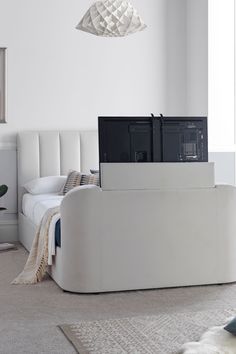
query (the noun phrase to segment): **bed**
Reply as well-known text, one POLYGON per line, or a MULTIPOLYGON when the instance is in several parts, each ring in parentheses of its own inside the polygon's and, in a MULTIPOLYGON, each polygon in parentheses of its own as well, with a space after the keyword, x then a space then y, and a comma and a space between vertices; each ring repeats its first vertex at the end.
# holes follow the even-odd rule
MULTIPOLYGON (((30 251, 37 228, 45 211, 50 207, 60 206, 63 196, 57 194, 41 195, 32 195, 28 193, 23 186, 28 182, 39 177, 65 175, 72 169, 89 173, 91 169, 98 170, 98 139, 96 131, 25 131, 18 134, 17 139, 18 167, 18 203, 19 225, 19 240, 26 249, 30 251)), ((56 266, 50 267, 49 272, 59 284, 61 280, 61 275, 58 269, 62 263, 60 246, 57 249, 56 266)))
MULTIPOLYGON (((61 247, 57 247, 54 262, 49 271, 53 279, 62 289, 72 292, 87 293, 197 285, 236 282, 236 220, 235 216, 236 206, 236 188, 232 186, 217 186, 213 185, 206 188, 195 188, 141 189, 103 190, 96 186, 76 187, 60 200, 61 222, 61 247)), ((23 187, 26 182, 38 177, 64 175, 71 169, 87 172, 98 167, 98 148, 97 131, 81 132, 56 132, 23 132, 18 135, 18 171, 19 233, 20 241, 26 249, 30 250, 42 209, 42 205, 33 216, 26 212, 26 206, 22 209, 22 201, 28 198, 23 187)))
POLYGON ((25 193, 23 196, 22 201, 22 212, 31 222, 37 226, 39 225, 45 212, 50 208, 60 206, 61 202, 62 202, 63 196, 56 193, 45 194, 33 195, 29 193, 25 193))

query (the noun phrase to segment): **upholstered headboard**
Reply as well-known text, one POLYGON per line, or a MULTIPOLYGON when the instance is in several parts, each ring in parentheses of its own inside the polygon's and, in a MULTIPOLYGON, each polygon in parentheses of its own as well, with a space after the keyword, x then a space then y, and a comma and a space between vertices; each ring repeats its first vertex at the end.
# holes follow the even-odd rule
POLYGON ((18 199, 20 210, 21 208, 21 201, 24 190, 22 187, 25 183, 35 178, 53 175, 66 175, 71 168, 80 171, 87 172, 91 169, 98 169, 99 162, 98 151, 98 136, 97 131, 26 131, 18 134, 17 140, 18 160, 18 199))

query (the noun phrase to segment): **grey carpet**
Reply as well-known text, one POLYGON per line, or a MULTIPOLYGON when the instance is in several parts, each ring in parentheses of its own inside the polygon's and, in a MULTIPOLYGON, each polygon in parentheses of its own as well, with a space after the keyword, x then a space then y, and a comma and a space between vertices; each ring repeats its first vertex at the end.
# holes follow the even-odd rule
POLYGON ((197 341, 208 328, 218 325, 224 325, 228 319, 236 315, 236 309, 224 310, 219 310, 167 314, 162 314, 155 316, 148 316, 94 321, 83 321, 69 325, 61 325, 60 328, 68 339, 74 346, 80 354, 108 354, 112 353, 119 354, 176 354, 180 353, 183 343, 197 341))
POLYGON ((97 295, 81 295, 65 293, 49 278, 42 283, 30 286, 18 285, 11 285, 10 283, 22 269, 27 257, 26 251, 20 248, 16 251, 11 251, 0 254, 0 343, 0 353, 7 354, 15 353, 32 354, 44 353, 51 354, 70 354, 77 353, 61 332, 57 325, 64 323, 73 323, 83 320, 92 320, 165 314, 172 315, 179 313, 219 310, 236 308, 236 284, 230 285, 171 289, 117 293, 97 295))

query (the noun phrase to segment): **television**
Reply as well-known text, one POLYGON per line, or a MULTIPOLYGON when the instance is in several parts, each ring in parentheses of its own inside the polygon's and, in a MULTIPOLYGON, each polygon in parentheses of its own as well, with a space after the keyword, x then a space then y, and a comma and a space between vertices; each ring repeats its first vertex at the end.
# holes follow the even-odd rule
POLYGON ((139 163, 152 162, 208 162, 208 156, 207 117, 165 117, 161 115, 158 117, 152 116, 148 117, 98 117, 99 143, 99 157, 100 163, 104 163, 135 162, 139 163))

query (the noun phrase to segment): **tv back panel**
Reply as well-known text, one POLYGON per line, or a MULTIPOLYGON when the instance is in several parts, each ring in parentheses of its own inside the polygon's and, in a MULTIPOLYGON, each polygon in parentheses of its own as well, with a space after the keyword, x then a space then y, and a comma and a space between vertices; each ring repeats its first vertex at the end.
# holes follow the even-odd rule
POLYGON ((208 162, 207 117, 152 117, 99 117, 99 155, 100 163, 123 163, 134 162, 138 163, 151 162, 208 162))
POLYGON ((207 127, 207 119, 203 117, 168 117, 164 119, 164 123, 162 127, 163 151, 163 162, 208 162, 208 150, 207 127))

